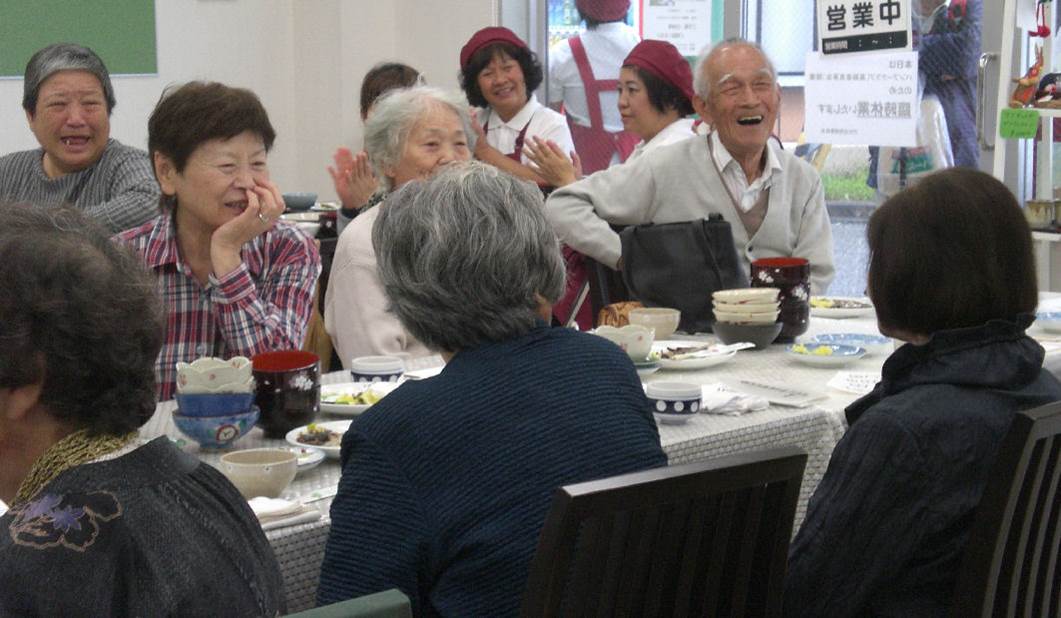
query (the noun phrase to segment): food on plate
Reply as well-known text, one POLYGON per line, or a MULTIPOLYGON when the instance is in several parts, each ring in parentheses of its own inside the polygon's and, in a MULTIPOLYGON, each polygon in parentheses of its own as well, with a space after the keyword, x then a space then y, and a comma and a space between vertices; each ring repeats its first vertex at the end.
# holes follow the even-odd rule
POLYGON ((314 423, 310 423, 304 432, 300 432, 297 439, 298 442, 314 446, 337 447, 341 444, 342 434, 320 426, 314 423))
POLYGON ((718 344, 698 344, 700 345, 680 346, 674 346, 668 347, 659 352, 659 358, 669 360, 681 360, 693 354, 701 352, 708 352, 717 351, 718 344))
POLYGON ((815 308, 836 309, 860 309, 871 308, 870 304, 862 301, 851 299, 843 299, 823 297, 812 297, 810 301, 810 305, 815 308))
POLYGON ((373 389, 369 388, 357 393, 347 392, 330 393, 326 394, 322 393, 321 398, 321 403, 348 405, 372 405, 382 399, 384 395, 376 392, 373 389))
POLYGON ((791 351, 798 354, 804 354, 822 356, 829 356, 833 354, 833 350, 830 346, 824 345, 808 347, 803 344, 796 344, 791 347, 791 351))
POLYGON ((609 326, 620 327, 628 325, 630 312, 634 309, 643 307, 642 303, 635 301, 627 301, 609 304, 601 309, 598 316, 598 325, 605 325, 609 326))

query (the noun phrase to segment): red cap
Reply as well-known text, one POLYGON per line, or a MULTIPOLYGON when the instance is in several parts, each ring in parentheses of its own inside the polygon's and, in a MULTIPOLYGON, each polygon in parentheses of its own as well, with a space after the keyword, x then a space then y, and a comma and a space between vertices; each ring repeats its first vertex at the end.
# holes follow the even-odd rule
POLYGON ((478 51, 489 44, 501 42, 509 43, 519 48, 528 49, 526 43, 510 30, 503 27, 487 27, 476 32, 462 48, 460 54, 460 65, 462 69, 467 66, 473 55, 478 51))
POLYGON ((620 20, 624 18, 629 10, 630 6, 630 0, 577 0, 576 5, 581 14, 584 16, 600 22, 607 22, 620 20))
POLYGON ((694 94, 692 83, 692 73, 689 63, 679 52, 673 44, 663 41, 646 39, 637 44, 631 51, 623 62, 624 66, 631 65, 641 68, 673 86, 688 98, 691 105, 694 94))

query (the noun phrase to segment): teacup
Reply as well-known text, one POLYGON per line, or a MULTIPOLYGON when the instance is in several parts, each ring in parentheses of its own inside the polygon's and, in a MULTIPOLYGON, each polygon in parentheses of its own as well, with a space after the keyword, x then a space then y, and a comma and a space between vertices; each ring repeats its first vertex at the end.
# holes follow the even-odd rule
POLYGON ((266 438, 283 438, 288 431, 313 421, 319 410, 320 388, 320 365, 318 356, 310 352, 295 350, 267 352, 253 356, 253 373, 258 385, 256 402, 261 411, 258 423, 265 431, 266 438))
POLYGON ((649 355, 654 338, 654 330, 640 325, 630 324, 619 328, 608 326, 601 326, 590 332, 609 340, 616 344, 627 353, 630 358, 635 361, 644 361, 649 355))
POLYGON ((219 468, 222 472, 247 500, 259 496, 277 498, 296 476, 298 456, 288 449, 261 448, 235 451, 221 456, 219 468))
POLYGON ((751 286, 756 287, 774 287, 780 289, 779 299, 780 303, 778 320, 784 325, 777 341, 792 341, 796 337, 806 332, 809 324, 810 309, 809 305, 810 293, 810 264, 807 259, 795 257, 760 258, 751 263, 751 286))

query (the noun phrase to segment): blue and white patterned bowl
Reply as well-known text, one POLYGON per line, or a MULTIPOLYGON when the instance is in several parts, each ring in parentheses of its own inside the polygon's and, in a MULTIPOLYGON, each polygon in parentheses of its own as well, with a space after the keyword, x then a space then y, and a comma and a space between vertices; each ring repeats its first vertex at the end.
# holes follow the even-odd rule
POLYGON ((1061 333, 1061 311, 1055 312, 1043 312, 1037 313, 1035 323, 1044 330, 1053 333, 1061 333))
POLYGON ((205 417, 231 415, 249 411, 256 397, 254 392, 247 393, 197 393, 191 394, 177 393, 175 397, 181 414, 190 417, 205 417))
POLYGON ((702 405, 702 387, 697 384, 678 382, 654 382, 646 385, 646 396, 649 401, 651 410, 660 423, 669 424, 678 424, 687 422, 689 418, 700 412, 702 405))
POLYGON ((891 338, 879 335, 856 333, 834 333, 817 335, 808 340, 813 343, 840 344, 864 348, 867 356, 882 355, 889 355, 894 349, 894 343, 891 338))
POLYGON ((397 382, 404 373, 404 362, 401 358, 392 356, 365 356, 352 359, 350 367, 350 372, 354 382, 397 382))
POLYGON ((173 413, 173 419, 178 429, 185 435, 205 449, 221 449, 229 446, 252 429, 259 416, 259 410, 258 406, 253 406, 247 411, 242 413, 219 416, 188 416, 181 414, 179 410, 173 413))

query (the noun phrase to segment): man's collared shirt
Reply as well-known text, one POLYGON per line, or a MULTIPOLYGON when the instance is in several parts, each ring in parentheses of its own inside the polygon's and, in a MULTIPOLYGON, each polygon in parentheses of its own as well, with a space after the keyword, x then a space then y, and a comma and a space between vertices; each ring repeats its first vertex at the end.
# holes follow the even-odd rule
POLYGON ((782 172, 782 167, 768 140, 764 148, 766 155, 766 160, 762 174, 749 185, 747 177, 739 163, 735 160, 722 143, 716 131, 712 131, 710 138, 712 142, 712 155, 717 166, 722 172, 723 181, 730 192, 738 202, 741 209, 746 212, 754 206, 763 192, 771 186, 774 173, 782 172))

